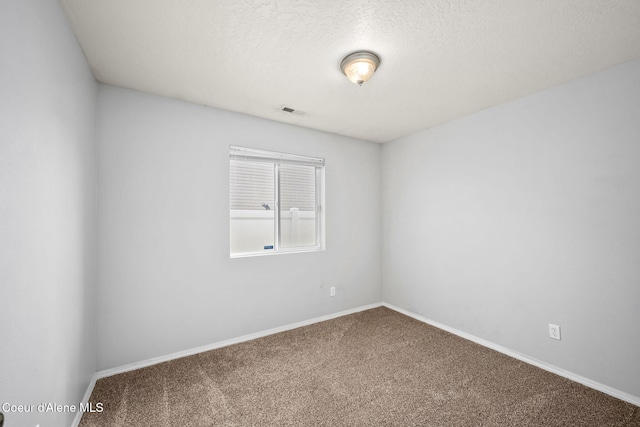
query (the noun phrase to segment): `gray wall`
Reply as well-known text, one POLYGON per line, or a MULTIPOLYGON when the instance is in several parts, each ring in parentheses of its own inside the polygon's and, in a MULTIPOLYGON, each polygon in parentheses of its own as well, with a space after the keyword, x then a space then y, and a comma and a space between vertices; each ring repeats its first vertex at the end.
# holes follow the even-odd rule
POLYGON ((389 303, 636 396, 640 396, 640 196, 640 61, 634 61, 383 145, 383 299, 389 303), (558 323, 562 328, 562 342, 548 339, 547 323, 558 323))
MULTIPOLYGON (((0 348, 0 403, 35 405, 44 402, 78 405, 95 370, 95 312, 97 277, 97 248, 95 111, 97 88, 94 78, 57 2, 29 0, 3 0, 0 4, 0 348)), ((44 427, 68 426, 75 414, 22 414, 8 413, 5 425, 34 427, 37 423, 44 427)))
POLYGON ((380 178, 380 145, 108 86, 100 85, 98 109, 99 181, 99 294, 98 369, 102 370, 232 338, 364 305, 381 301, 380 178), (230 144, 326 158, 326 251, 318 252, 229 259, 229 148, 230 144), (337 286, 337 296, 329 298, 329 286, 337 286))

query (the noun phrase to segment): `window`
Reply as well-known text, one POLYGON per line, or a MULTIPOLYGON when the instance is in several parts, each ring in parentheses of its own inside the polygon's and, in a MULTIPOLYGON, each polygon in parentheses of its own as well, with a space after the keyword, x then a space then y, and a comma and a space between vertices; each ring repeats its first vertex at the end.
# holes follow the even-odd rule
POLYGON ((321 250, 323 246, 322 238, 323 226, 322 197, 324 173, 324 159, 230 146, 230 257, 262 254, 321 250))

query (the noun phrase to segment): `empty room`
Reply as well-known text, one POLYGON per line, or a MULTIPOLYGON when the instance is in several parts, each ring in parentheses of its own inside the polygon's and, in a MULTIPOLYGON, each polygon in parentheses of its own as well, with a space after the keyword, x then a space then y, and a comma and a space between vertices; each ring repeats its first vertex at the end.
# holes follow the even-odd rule
POLYGON ((261 426, 640 426, 640 1, 369 1, 1 0, 0 15, 0 427, 261 426))

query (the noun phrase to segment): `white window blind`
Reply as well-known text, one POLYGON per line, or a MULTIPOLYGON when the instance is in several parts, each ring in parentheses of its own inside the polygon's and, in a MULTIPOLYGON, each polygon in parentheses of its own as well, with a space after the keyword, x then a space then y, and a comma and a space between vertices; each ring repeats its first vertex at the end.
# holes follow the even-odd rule
POLYGON ((297 208, 301 211, 316 211, 316 168, 313 166, 284 164, 280 166, 280 209, 284 211, 297 208))
POLYGON ((269 210, 274 206, 275 196, 274 164, 251 161, 241 161, 232 159, 230 162, 230 205, 232 210, 269 210))

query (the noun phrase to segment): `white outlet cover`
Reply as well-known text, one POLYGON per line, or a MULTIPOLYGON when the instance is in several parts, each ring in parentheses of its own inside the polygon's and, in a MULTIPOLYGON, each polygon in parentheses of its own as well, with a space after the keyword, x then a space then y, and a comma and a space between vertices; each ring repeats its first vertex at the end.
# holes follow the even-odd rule
POLYGON ((549 324, 549 337, 558 340, 562 339, 561 338, 560 327, 559 325, 549 324))

